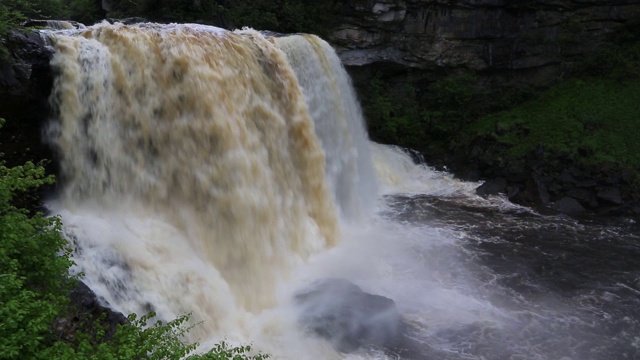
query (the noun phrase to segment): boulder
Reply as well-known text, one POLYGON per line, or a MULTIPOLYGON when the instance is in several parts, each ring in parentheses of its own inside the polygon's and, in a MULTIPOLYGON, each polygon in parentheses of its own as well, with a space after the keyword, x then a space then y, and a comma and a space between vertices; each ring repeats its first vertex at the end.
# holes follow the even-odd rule
POLYGON ((608 187, 602 187, 598 188, 597 197, 602 200, 604 200, 610 203, 618 205, 622 204, 622 197, 620 191, 617 187, 612 187, 606 186, 608 187))
POLYGON ((505 192, 507 185, 507 181, 501 177, 497 177, 499 178, 492 179, 485 182, 480 186, 476 189, 476 193, 480 196, 485 197, 489 195, 496 195, 505 192))
POLYGON ((577 200, 570 197, 564 197, 550 204, 551 208, 561 212, 566 213, 570 215, 579 215, 585 212, 585 209, 577 200))
POLYGON ((337 351, 347 353, 353 352, 361 349, 381 349, 388 353, 405 358, 419 358, 424 359, 424 353, 410 337, 410 328, 403 320, 393 300, 383 296, 366 293, 358 286, 344 279, 324 279, 315 282, 305 289, 295 295, 295 300, 300 308, 300 314, 299 321, 302 327, 314 334, 328 340, 337 351))

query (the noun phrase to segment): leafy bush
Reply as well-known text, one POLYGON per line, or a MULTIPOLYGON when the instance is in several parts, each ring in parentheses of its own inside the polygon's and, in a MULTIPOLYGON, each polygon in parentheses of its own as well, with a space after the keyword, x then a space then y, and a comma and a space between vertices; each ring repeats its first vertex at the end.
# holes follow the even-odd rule
POLYGON ((0 357, 8 359, 20 359, 35 358, 56 340, 52 337, 51 325, 67 304, 67 296, 71 282, 65 279, 71 264, 65 241, 59 234, 60 222, 58 218, 44 216, 40 213, 32 214, 25 210, 16 207, 13 203, 15 194, 32 190, 39 186, 53 182, 53 177, 45 176, 43 167, 29 162, 21 166, 8 168, 0 161, 0 320, 0 357))
POLYGON ((148 321, 155 316, 154 312, 138 318, 135 314, 129 316, 129 324, 119 325, 113 337, 107 341, 96 343, 92 337, 82 333, 77 334, 72 344, 60 342, 40 354, 40 358, 66 360, 121 359, 176 360, 180 359, 201 360, 266 360, 269 356, 264 354, 250 355, 251 346, 231 346, 225 342, 221 342, 215 345, 214 348, 203 354, 193 354, 197 347, 198 343, 188 344, 182 340, 190 328, 186 326, 189 316, 183 316, 167 323, 158 322, 148 327, 148 321))

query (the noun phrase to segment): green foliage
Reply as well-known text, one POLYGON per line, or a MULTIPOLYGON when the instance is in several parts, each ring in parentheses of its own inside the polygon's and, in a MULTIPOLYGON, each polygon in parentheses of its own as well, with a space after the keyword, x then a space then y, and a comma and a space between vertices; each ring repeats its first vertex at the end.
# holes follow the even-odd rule
POLYGON ((3 0, 0 4, 0 60, 8 56, 8 52, 6 46, 6 40, 7 36, 12 29, 20 28, 20 26, 25 20, 30 19, 46 20, 49 19, 78 21, 89 24, 96 21, 102 17, 102 13, 100 1, 94 0, 3 0))
POLYGON ((492 136, 499 142, 509 146, 508 157, 520 157, 540 145, 551 151, 569 156, 584 164, 603 163, 617 163, 631 168, 640 169, 640 143, 638 139, 640 124, 640 101, 640 85, 636 81, 622 82, 610 79, 586 78, 582 80, 572 80, 550 89, 537 98, 511 110, 485 117, 468 129, 467 134, 483 134, 492 136))
POLYGON ((362 91, 361 101, 368 126, 369 133, 373 140, 381 143, 400 144, 407 147, 420 148, 421 143, 425 138, 428 130, 423 118, 413 89, 409 83, 404 86, 391 86, 388 82, 384 81, 380 75, 376 74, 362 91))
POLYGON ((478 94, 474 87, 477 81, 476 77, 467 73, 462 73, 445 77, 435 82, 430 88, 429 93, 425 96, 423 116, 426 118, 426 122, 429 129, 430 136, 430 142, 437 142, 454 137, 477 115, 477 111, 475 99, 478 94))
POLYGON ((12 28, 16 27, 20 22, 24 21, 25 17, 21 12, 14 8, 9 6, 9 3, 4 3, 0 3, 0 61, 8 56, 8 52, 6 48, 6 39, 8 35, 12 28))
POLYGON ((65 308, 67 301, 67 293, 72 282, 66 280, 69 267, 71 263, 65 240, 59 235, 60 223, 59 218, 45 217, 40 213, 32 214, 25 210, 17 208, 12 202, 15 194, 32 190, 39 186, 52 183, 54 178, 45 175, 43 167, 29 162, 21 166, 8 168, 0 161, 0 320, 0 357, 7 359, 28 359, 35 358, 56 340, 52 337, 51 325, 60 312, 65 308))
POLYGON ((72 344, 59 342, 39 355, 41 359, 82 360, 138 359, 155 360, 176 360, 180 359, 201 360, 263 360, 270 357, 264 354, 249 355, 252 350, 250 346, 242 346, 234 347, 224 342, 220 342, 207 352, 200 354, 193 354, 199 344, 188 344, 183 339, 191 327, 185 326, 190 316, 183 316, 167 323, 157 322, 150 326, 148 322, 155 316, 154 312, 139 318, 135 315, 130 315, 128 324, 119 325, 113 337, 107 341, 97 343, 94 338, 82 333, 77 333, 72 344))
POLYGON ((27 19, 36 19, 75 20, 79 21, 83 20, 89 22, 97 20, 100 15, 100 1, 92 0, 4 0, 0 6, 0 19, 4 18, 10 20, 10 25, 14 26, 27 19))
POLYGON ((170 22, 194 22, 210 24, 217 24, 220 20, 222 16, 226 14, 226 9, 215 0, 115 0, 110 2, 110 11, 108 16, 117 18, 134 17, 142 17, 153 21, 170 22))
POLYGON ((397 144, 423 151, 429 147, 446 146, 454 138, 480 113, 487 110, 482 108, 487 102, 478 101, 479 92, 474 88, 477 80, 473 75, 463 73, 449 76, 434 82, 421 94, 417 93, 411 74, 407 75, 402 81, 403 85, 397 86, 388 81, 384 81, 379 74, 375 75, 363 89, 361 101, 372 139, 379 142, 397 144))
MULTIPOLYGON (((72 264, 66 240, 60 235, 61 223, 58 217, 46 217, 39 213, 33 214, 15 205, 17 196, 54 181, 53 176, 46 176, 43 167, 29 162, 21 166, 8 167, 0 161, 0 359, 14 360, 23 359, 66 359, 70 360, 95 359, 114 360, 143 359, 158 360, 167 359, 220 360, 224 359, 243 360, 263 360, 269 357, 262 354, 250 355, 250 346, 233 347, 224 342, 218 343, 214 348, 203 354, 193 354, 199 344, 190 344, 184 341, 185 335, 192 327, 186 326, 189 316, 183 316, 167 323, 157 322, 151 326, 146 323, 156 315, 152 313, 139 318, 132 314, 127 324, 119 325, 113 335, 107 339, 105 325, 92 319, 89 328, 76 328, 72 336, 63 340, 53 325, 56 319, 73 316, 68 305, 68 295, 76 280, 67 275, 72 264)), ((5 121, 0 118, 0 126, 5 121)))
POLYGON ((261 30, 269 30, 279 32, 305 32, 323 35, 330 29, 336 18, 338 1, 288 0, 257 0, 235 1, 205 0, 114 0, 110 2, 111 10, 109 16, 117 18, 137 16, 160 22, 193 22, 209 24, 233 28, 240 28, 246 26, 261 30))
POLYGON ((588 166, 595 164, 617 164, 640 172, 640 143, 638 139, 640 124, 640 84, 640 21, 630 21, 610 36, 609 43, 596 53, 575 64, 572 74, 572 78, 547 90, 534 99, 507 111, 484 117, 466 131, 464 135, 467 141, 478 135, 489 136, 509 149, 505 155, 513 158, 522 157, 539 145, 551 152, 573 159, 576 163, 588 166))
POLYGON ((66 3, 66 14, 65 18, 70 20, 77 21, 86 25, 90 25, 100 20, 104 17, 104 12, 101 7, 101 0, 68 0, 66 3))
POLYGON ((229 13, 232 24, 236 27, 247 26, 262 30, 269 30, 286 33, 303 32, 316 34, 321 36, 326 35, 335 23, 338 12, 338 1, 296 0, 249 0, 245 1, 235 1, 229 2, 229 13))

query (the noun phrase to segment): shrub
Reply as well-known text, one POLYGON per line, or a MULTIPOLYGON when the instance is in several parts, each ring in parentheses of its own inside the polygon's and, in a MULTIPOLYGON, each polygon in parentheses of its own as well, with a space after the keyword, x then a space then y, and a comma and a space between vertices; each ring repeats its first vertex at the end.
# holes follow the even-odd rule
POLYGON ((67 294, 72 283, 66 280, 69 267, 71 263, 65 241, 60 235, 60 220, 55 217, 46 217, 41 213, 32 214, 14 205, 14 196, 53 182, 53 177, 45 175, 43 167, 29 162, 21 166, 9 168, 0 161, 0 320, 0 357, 8 359, 20 359, 35 358, 56 340, 52 337, 51 325, 67 304, 67 294))

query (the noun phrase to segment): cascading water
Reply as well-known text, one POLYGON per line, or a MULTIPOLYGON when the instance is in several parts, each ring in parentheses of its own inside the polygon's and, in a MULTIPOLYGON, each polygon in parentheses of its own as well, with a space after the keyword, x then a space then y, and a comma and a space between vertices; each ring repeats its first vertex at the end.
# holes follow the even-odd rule
POLYGON ((316 133, 320 140, 327 157, 327 178, 343 217, 361 220, 371 214, 377 195, 374 173, 369 149, 369 145, 356 96, 350 83, 349 78, 332 48, 325 42, 313 35, 295 35, 275 38, 276 45, 283 50, 298 79, 314 122, 316 133))
MULTIPOLYGON (((280 51, 257 32, 247 31, 236 34, 204 27, 147 25, 136 27, 102 25, 72 35, 55 34, 56 55, 51 64, 59 72, 53 95, 58 106, 59 119, 48 128, 49 139, 59 151, 64 186, 60 200, 61 207, 77 214, 87 214, 95 211, 127 214, 123 221, 161 221, 169 229, 140 234, 120 235, 111 241, 133 277, 139 275, 138 267, 149 272, 133 284, 142 292, 169 293, 183 287, 202 287, 200 283, 229 285, 230 295, 244 310, 257 311, 274 305, 277 280, 286 276, 295 262, 324 247, 335 243, 337 236, 336 213, 324 180, 324 155, 314 134, 313 125, 295 77, 280 51), (173 252, 171 241, 191 250, 184 262, 200 261, 210 267, 206 276, 176 273, 159 279, 155 268, 168 265, 173 252)), ((197 318, 213 325, 217 316, 226 312, 225 307, 198 312, 184 301, 174 311, 193 312, 197 318)), ((208 293, 198 289, 200 303, 220 292, 213 289, 208 293)), ((124 223, 125 230, 137 226, 124 223)), ((131 306, 124 311, 140 310, 131 306)))
POLYGON ((592 283, 580 277, 580 266, 552 273, 578 236, 584 242, 606 241, 608 248, 640 259, 637 235, 625 226, 583 225, 562 217, 545 216, 511 205, 502 198, 483 199, 475 195, 476 184, 461 182, 444 173, 414 164, 401 149, 369 143, 350 82, 331 47, 315 36, 303 35, 269 38, 251 30, 232 32, 204 26, 143 24, 132 26, 101 24, 85 29, 48 32, 57 50, 52 65, 57 72, 52 99, 58 114, 45 131, 49 142, 57 149, 62 173, 59 197, 48 205, 62 216, 66 234, 75 247, 73 256, 88 285, 110 306, 123 313, 155 311, 165 321, 190 312, 196 325, 189 335, 204 347, 223 338, 240 343, 254 342, 255 348, 285 359, 395 358, 377 349, 361 349, 349 355, 336 352, 329 343, 302 330, 293 294, 316 278, 346 278, 366 291, 394 299, 414 338, 413 359, 634 359, 640 347, 639 301, 619 299, 640 295, 640 270, 630 262, 617 263, 614 255, 601 261, 580 250, 568 255, 588 264, 592 283))

